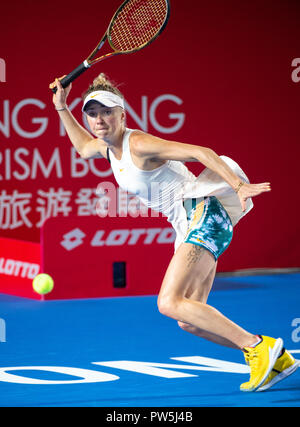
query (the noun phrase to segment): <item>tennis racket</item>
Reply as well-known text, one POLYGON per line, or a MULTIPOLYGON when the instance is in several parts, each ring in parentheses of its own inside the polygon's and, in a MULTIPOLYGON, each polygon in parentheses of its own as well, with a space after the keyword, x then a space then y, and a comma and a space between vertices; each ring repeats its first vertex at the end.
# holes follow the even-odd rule
MULTIPOLYGON (((147 46, 159 36, 165 28, 168 22, 170 13, 170 4, 169 0, 126 0, 118 9, 112 19, 106 32, 97 46, 84 62, 61 80, 61 84, 65 88, 73 81, 93 65, 113 56, 121 54, 129 54, 140 50, 147 46), (97 58, 96 56, 105 43, 106 39, 113 51, 97 58)), ((55 86, 52 90, 55 94, 57 90, 55 86)))

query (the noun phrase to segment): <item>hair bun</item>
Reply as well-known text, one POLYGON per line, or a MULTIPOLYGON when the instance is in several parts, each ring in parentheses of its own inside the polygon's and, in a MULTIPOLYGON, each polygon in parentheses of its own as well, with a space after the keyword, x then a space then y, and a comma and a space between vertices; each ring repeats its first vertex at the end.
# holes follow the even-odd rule
POLYGON ((110 81, 108 77, 103 73, 101 73, 94 79, 92 84, 90 85, 88 89, 83 95, 83 100, 91 93, 95 91, 102 90, 111 92, 119 96, 124 99, 123 95, 116 86, 116 84, 110 81))

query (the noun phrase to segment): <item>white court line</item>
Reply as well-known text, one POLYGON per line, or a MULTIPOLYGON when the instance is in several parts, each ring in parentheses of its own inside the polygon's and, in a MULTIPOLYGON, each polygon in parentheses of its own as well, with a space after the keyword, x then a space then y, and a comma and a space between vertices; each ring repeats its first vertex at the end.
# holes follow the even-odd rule
MULTIPOLYGON (((292 354, 300 354, 300 350, 299 349, 297 350, 287 350, 292 354)), ((300 359, 296 359, 295 357, 296 362, 299 362, 300 365, 300 359)))

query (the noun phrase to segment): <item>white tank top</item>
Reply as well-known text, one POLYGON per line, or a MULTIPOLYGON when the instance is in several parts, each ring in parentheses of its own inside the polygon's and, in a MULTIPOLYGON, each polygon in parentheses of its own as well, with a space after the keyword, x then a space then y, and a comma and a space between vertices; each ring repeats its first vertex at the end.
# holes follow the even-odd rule
MULTIPOLYGON (((178 161, 170 160, 161 166, 151 171, 145 171, 138 168, 133 162, 130 150, 130 135, 134 130, 126 129, 123 140, 122 158, 118 161, 110 149, 109 156, 113 172, 116 180, 120 187, 133 194, 139 197, 142 202, 149 208, 164 214, 175 229, 177 237, 175 244, 175 251, 185 238, 188 225, 186 216, 186 212, 183 206, 183 199, 196 198, 215 195, 219 199, 227 211, 234 225, 253 207, 252 200, 248 200, 246 212, 242 212, 239 200, 233 189, 220 177, 209 169, 205 169, 197 178, 182 162, 178 161)), ((220 156, 242 180, 249 182, 245 174, 235 162, 227 157, 220 156)))

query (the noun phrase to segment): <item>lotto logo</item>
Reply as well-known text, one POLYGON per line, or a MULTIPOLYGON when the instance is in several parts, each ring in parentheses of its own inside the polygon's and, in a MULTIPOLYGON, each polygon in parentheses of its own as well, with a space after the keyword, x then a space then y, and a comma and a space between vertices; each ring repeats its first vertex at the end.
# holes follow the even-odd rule
POLYGON ((83 244, 83 240, 86 235, 79 229, 78 228, 71 231, 63 236, 64 240, 60 244, 68 251, 70 251, 83 244))
POLYGON ((12 276, 30 279, 34 279, 34 277, 38 274, 40 269, 40 265, 36 264, 29 263, 17 260, 2 258, 0 258, 0 274, 8 276, 12 276))
MULTIPOLYGON (((171 226, 166 228, 152 228, 146 229, 142 228, 132 229, 122 229, 109 231, 103 230, 98 230, 93 237, 89 244, 91 247, 112 246, 134 245, 138 244, 149 245, 153 243, 162 244, 170 244, 174 243, 176 236, 175 232, 171 226)), ((63 235, 63 239, 60 244, 68 251, 71 251, 85 243, 84 240, 87 235, 77 228, 63 235)))

